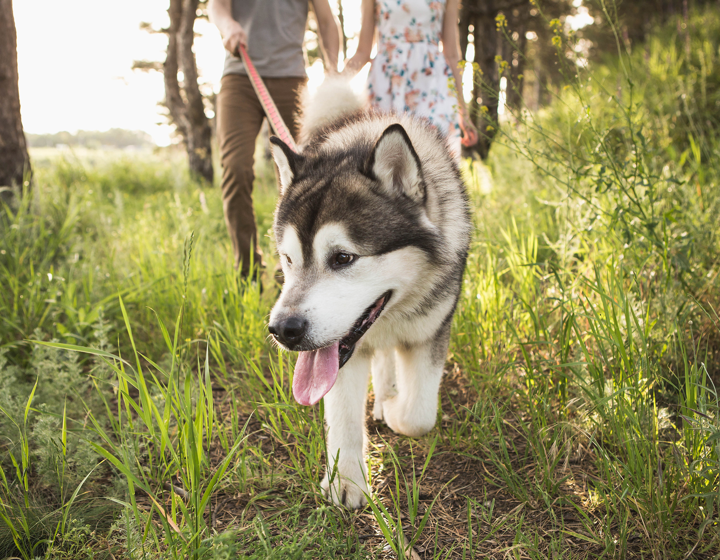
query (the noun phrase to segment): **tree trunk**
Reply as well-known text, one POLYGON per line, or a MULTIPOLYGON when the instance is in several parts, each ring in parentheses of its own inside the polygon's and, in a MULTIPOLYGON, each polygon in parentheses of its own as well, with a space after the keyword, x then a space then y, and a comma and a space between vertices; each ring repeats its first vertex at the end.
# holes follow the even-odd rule
POLYGON ((487 158, 491 144, 497 132, 501 73, 496 57, 500 57, 507 66, 503 72, 507 80, 505 104, 511 108, 518 108, 522 105, 524 77, 520 78, 524 71, 527 45, 526 35, 531 8, 530 0, 464 0, 460 14, 460 34, 461 48, 465 49, 467 45, 467 34, 472 24, 473 30, 475 53, 474 61, 479 68, 480 76, 474 80, 473 99, 470 105, 471 115, 478 129, 479 141, 474 148, 483 159, 487 158), (510 34, 514 47, 497 27, 504 26, 504 31, 510 34), (495 20, 500 13, 504 16, 504 20, 495 20))
POLYGON ((494 10, 485 10, 474 17, 475 41, 475 61, 479 67, 481 73, 480 80, 476 80, 473 91, 473 98, 471 106, 472 114, 476 116, 476 122, 479 138, 475 148, 482 159, 486 159, 489 153, 489 149, 498 127, 499 75, 495 58, 498 53, 498 34, 496 26, 494 10), (478 98, 482 99, 482 106, 487 109, 483 111, 478 102, 478 98))
MULTIPOLYGON (((21 118, 18 84, 17 51, 16 31, 12 6, 12 0, 0 0, 0 187, 29 186, 22 183, 29 176, 31 169, 21 118)), ((9 201, 12 196, 12 190, 5 189, 0 192, 0 200, 9 201)))
POLYGON ((167 55, 164 65, 164 79, 167 105, 172 119, 182 136, 187 149, 190 170, 193 175, 213 184, 213 172, 211 152, 211 129, 204 110, 203 98, 198 85, 198 72, 193 48, 194 34, 193 29, 198 7, 198 0, 170 0, 169 14, 170 20, 167 55), (178 80, 178 70, 183 72, 184 77, 182 87, 178 80))

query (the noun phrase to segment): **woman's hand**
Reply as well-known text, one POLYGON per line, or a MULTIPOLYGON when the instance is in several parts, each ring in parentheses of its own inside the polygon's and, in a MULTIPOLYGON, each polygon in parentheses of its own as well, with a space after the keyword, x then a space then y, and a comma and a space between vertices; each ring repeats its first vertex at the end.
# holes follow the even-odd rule
POLYGON ((460 127, 463 133, 463 137, 461 140, 462 145, 466 147, 470 147, 476 144, 478 140, 478 135, 477 130, 471 120, 465 112, 459 114, 459 121, 460 127))
POLYGON ((360 70, 367 62, 362 55, 357 54, 348 60, 347 60, 341 73, 341 75, 349 79, 350 79, 357 75, 360 70))

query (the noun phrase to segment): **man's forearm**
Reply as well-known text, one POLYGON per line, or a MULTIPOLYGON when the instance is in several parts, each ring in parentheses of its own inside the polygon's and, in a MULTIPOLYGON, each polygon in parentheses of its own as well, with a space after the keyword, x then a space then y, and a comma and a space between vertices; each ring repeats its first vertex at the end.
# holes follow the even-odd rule
POLYGON ((217 27, 223 37, 227 36, 231 31, 230 27, 235 21, 232 16, 232 12, 230 0, 209 0, 208 7, 208 13, 211 24, 212 23, 217 27))
POLYGON ((239 46, 247 47, 247 37, 246 33, 240 24, 233 18, 230 0, 209 0, 208 11, 210 17, 210 21, 218 28, 222 37, 223 45, 227 51, 239 57, 239 46))

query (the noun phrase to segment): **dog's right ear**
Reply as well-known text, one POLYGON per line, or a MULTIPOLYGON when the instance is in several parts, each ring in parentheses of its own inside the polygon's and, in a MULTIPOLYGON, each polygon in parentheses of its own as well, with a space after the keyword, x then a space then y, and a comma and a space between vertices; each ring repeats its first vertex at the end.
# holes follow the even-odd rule
POLYGON ((271 147, 271 151, 279 172, 280 184, 280 196, 284 195, 296 174, 302 157, 294 152, 291 148, 276 136, 270 137, 271 147))

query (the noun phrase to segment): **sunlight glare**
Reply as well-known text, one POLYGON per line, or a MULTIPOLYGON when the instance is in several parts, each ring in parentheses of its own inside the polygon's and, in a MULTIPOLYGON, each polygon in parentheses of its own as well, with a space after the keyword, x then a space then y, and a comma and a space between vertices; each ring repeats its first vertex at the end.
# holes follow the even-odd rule
POLYGON ((473 43, 469 43, 467 47, 465 58, 467 62, 462 73, 463 93, 463 97, 466 103, 471 103, 473 92, 473 85, 474 75, 472 63, 475 55, 475 48, 473 43))

